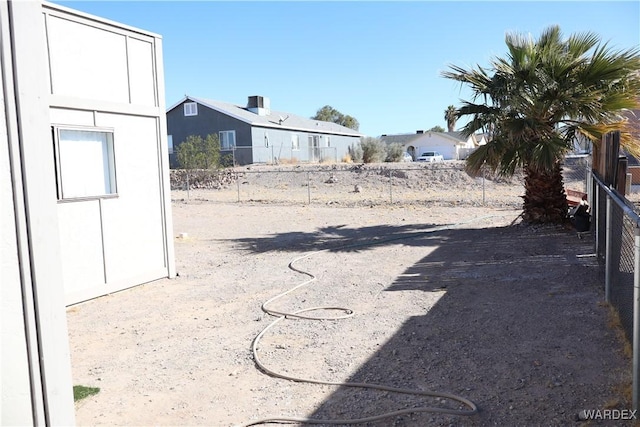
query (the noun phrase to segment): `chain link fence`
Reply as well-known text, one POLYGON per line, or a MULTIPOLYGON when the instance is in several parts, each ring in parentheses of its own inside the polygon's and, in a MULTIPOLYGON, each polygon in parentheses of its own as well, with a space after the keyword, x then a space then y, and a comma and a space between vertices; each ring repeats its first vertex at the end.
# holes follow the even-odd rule
POLYGON ((565 188, 582 192, 588 192, 588 178, 590 174, 591 166, 591 156, 585 155, 574 155, 572 156, 567 156, 564 160, 562 168, 563 178, 565 188))
MULTIPOLYGON (((486 172, 472 177, 464 169, 464 161, 450 161, 439 163, 406 163, 356 164, 334 163, 335 150, 329 148, 321 152, 322 158, 327 159, 326 163, 298 163, 290 158, 278 160, 273 147, 258 149, 265 159, 265 163, 224 169, 207 180, 206 174, 193 172, 191 178, 191 189, 199 189, 198 197, 213 201, 228 202, 239 202, 246 201, 297 204, 322 204, 351 206, 389 204, 427 204, 514 207, 521 208, 524 191, 522 173, 506 179, 486 172)), ((590 165, 590 157, 576 156, 565 159, 563 170, 565 188, 583 192, 588 191, 587 181, 590 165)), ((172 180, 172 190, 186 190, 184 180, 172 180)), ((242 150, 237 150, 234 155, 241 155, 242 150)), ((173 175, 185 174, 176 170, 173 175)))
MULTIPOLYGON (((224 169, 208 181, 203 173, 191 173, 191 187, 199 190, 197 197, 223 202, 254 202, 298 204, 321 204, 351 206, 391 204, 426 204, 511 207, 521 208, 524 191, 522 173, 510 178, 505 178, 486 173, 471 177, 464 169, 464 161, 449 161, 438 163, 416 163, 352 164, 336 163, 333 158, 335 151, 328 148, 320 153, 327 163, 298 163, 290 158, 278 160, 273 147, 259 149, 266 163, 224 169)), ((563 176, 566 188, 586 193, 586 185, 590 162, 589 156, 567 157, 563 166, 563 176)), ((184 180, 174 180, 172 190, 186 190, 184 180)), ((173 170, 174 176, 185 173, 173 170)), ((236 155, 244 152, 238 149, 236 155)))
POLYGON ((305 146, 298 148, 294 148, 290 146, 274 145, 270 146, 253 146, 249 147, 239 146, 221 150, 221 165, 225 167, 235 167, 243 165, 270 165, 308 163, 316 163, 323 164, 330 163, 335 164, 339 162, 337 147, 318 147, 312 150, 305 146))
POLYGON ((596 256, 605 268, 604 284, 606 301, 614 307, 618 314, 626 336, 633 345, 633 409, 637 411, 640 394, 640 272, 640 218, 631 202, 603 183, 594 173, 591 177, 592 183, 592 215, 594 226, 596 256))
MULTIPOLYGON (((225 170, 208 185, 201 180, 196 181, 197 197, 220 202, 255 202, 297 204, 322 204, 340 206, 356 206, 390 204, 430 204, 454 206, 460 205, 477 206, 521 207, 524 190, 521 175, 508 179, 491 176, 472 177, 465 171, 463 162, 453 161, 441 163, 421 164, 390 163, 386 164, 332 164, 263 166, 255 165, 225 170)), ((174 190, 184 189, 184 185, 175 182, 172 186, 174 190)), ((176 196, 180 197, 179 190, 176 196)))

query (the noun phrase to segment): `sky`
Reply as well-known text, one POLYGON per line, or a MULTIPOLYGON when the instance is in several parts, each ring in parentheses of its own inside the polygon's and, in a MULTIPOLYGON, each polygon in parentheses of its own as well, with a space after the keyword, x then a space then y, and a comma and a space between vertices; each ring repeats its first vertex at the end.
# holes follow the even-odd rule
POLYGON ((417 1, 395 2, 328 1, 324 2, 296 1, 60 1, 54 3, 161 35, 163 40, 166 107, 174 105, 186 95, 245 105, 248 96, 257 95, 269 98, 272 110, 311 118, 325 104, 356 118, 360 124, 360 132, 368 136, 409 133, 438 126, 446 127, 444 112, 449 105, 459 106, 471 97, 468 89, 440 76, 452 65, 465 67, 488 66, 491 58, 506 55, 505 34, 515 32, 537 36, 550 25, 559 25, 564 35, 593 31, 617 50, 640 47, 640 1, 417 1))

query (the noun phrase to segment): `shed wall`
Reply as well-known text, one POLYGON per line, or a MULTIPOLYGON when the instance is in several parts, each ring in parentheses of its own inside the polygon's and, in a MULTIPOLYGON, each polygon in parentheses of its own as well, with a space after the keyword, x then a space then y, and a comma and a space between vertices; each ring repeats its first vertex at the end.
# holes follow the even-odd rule
MULTIPOLYGON (((1 398, 0 425, 27 425, 33 423, 33 410, 31 402, 31 390, 29 369, 24 311, 19 263, 14 196, 9 157, 9 137, 6 125, 7 117, 5 109, 5 100, 3 96, 0 105, 0 139, 0 219, 0 266, 2 289, 0 301, 1 363, 0 377, 2 377, 1 398)), ((5 94, 3 78, 0 82, 0 94, 5 94)))
POLYGON ((63 300, 63 283, 59 250, 60 238, 57 221, 55 192, 50 191, 54 167, 50 144, 44 144, 51 135, 48 121, 46 55, 41 3, 37 1, 21 2, 0 2, 0 137, 0 329, 1 347, 0 368, 1 386, 0 425, 73 425, 75 421, 66 317, 63 300))
MULTIPOLYGON (((161 39, 157 36, 122 27, 62 8, 44 7, 46 37, 49 48, 48 62, 50 69, 49 89, 51 93, 50 118, 53 129, 71 127, 85 130, 112 131, 116 194, 98 195, 73 199, 59 199, 57 207, 61 237, 61 251, 66 303, 71 304, 164 277, 171 277, 175 275, 168 175, 168 155, 162 85, 161 39)), ((58 157, 58 169, 66 167, 58 157)), ((61 178, 58 170, 58 192, 61 178)), ((56 189, 55 179, 51 191, 56 189)), ((71 160, 81 162, 80 157, 71 160)))

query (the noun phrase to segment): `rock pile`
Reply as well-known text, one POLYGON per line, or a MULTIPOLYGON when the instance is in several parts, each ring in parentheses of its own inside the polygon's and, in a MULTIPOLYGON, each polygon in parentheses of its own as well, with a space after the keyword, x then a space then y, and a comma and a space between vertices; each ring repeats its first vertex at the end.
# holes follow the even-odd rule
POLYGON ((218 189, 227 188, 236 182, 241 173, 229 169, 215 170, 196 170, 172 169, 170 172, 170 184, 172 190, 187 190, 187 178, 190 189, 218 189))

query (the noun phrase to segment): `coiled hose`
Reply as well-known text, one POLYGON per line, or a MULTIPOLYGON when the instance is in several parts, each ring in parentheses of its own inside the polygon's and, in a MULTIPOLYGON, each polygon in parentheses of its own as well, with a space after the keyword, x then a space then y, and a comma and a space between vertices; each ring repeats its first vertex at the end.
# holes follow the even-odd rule
POLYGON ((264 365, 258 355, 258 347, 261 339, 269 330, 286 318, 293 318, 309 320, 336 320, 348 318, 355 314, 349 308, 322 306, 306 308, 292 312, 279 311, 267 307, 273 302, 317 280, 315 275, 294 266, 299 261, 324 252, 377 245, 394 241, 420 237, 426 234, 457 228, 468 223, 503 215, 489 215, 450 225, 436 227, 407 236, 401 236, 313 251, 295 258, 288 264, 288 268, 300 274, 308 276, 308 279, 288 290, 275 296, 263 303, 261 307, 262 311, 277 318, 264 328, 252 342, 252 353, 256 364, 259 369, 271 376, 292 381, 315 384, 378 390, 410 395, 435 397, 452 400, 461 403, 469 409, 461 410, 424 406, 393 411, 374 416, 350 419, 317 419, 301 417, 286 417, 282 416, 265 418, 243 424, 239 427, 245 427, 269 423, 294 423, 338 425, 368 423, 405 414, 427 412, 463 416, 471 416, 477 413, 478 409, 474 402, 463 397, 444 392, 425 391, 365 383, 324 381, 309 378, 295 377, 276 372, 264 365), (330 311, 338 311, 344 313, 335 317, 316 317, 303 314, 319 310, 330 311))

